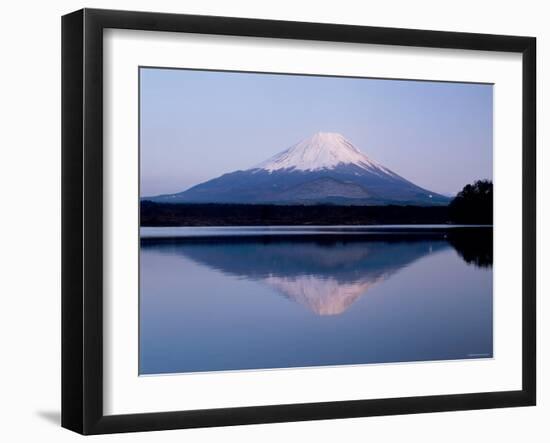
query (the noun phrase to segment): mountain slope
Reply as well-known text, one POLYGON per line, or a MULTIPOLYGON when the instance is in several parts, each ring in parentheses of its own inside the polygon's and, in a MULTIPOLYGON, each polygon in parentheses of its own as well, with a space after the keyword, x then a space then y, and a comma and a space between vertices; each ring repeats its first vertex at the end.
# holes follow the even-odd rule
POLYGON ((297 144, 250 169, 232 172, 200 184, 180 193, 159 196, 146 199, 158 202, 183 203, 263 203, 286 204, 312 204, 327 203, 355 205, 417 204, 423 205, 448 204, 448 198, 422 188, 416 185, 367 157, 340 134, 330 133, 319 133, 297 144))

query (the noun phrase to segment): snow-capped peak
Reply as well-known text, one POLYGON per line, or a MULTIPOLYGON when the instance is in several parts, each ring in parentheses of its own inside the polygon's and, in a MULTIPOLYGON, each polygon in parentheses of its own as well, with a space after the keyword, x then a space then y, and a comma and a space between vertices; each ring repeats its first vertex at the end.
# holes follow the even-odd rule
POLYGON ((312 171, 324 169, 331 169, 339 165, 346 164, 352 164, 368 170, 380 170, 386 173, 392 173, 382 166, 371 160, 342 135, 337 133, 323 132, 318 132, 311 137, 300 142, 256 166, 255 169, 262 169, 272 172, 277 170, 290 169, 304 171, 312 171))

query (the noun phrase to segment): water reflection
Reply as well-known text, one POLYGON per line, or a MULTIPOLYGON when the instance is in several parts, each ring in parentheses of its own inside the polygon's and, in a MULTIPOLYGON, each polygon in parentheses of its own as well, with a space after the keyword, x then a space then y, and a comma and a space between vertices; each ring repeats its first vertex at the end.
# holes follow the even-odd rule
POLYGON ((226 274, 260 282, 273 288, 286 298, 302 305, 317 315, 326 316, 342 314, 359 298, 368 292, 375 285, 386 280, 398 271, 424 256, 452 246, 466 263, 482 267, 492 266, 492 229, 455 229, 432 232, 382 232, 347 236, 331 235, 290 238, 286 236, 262 236, 179 238, 154 238, 142 239, 142 247, 182 255, 198 263, 226 274))
POLYGON ((492 267, 493 261, 493 232, 492 228, 476 228, 472 229, 458 229, 450 231, 447 236, 447 240, 455 249, 461 258, 467 263, 483 268, 488 268, 492 267))
POLYGON ((140 374, 162 374, 166 373, 437 360, 492 357, 492 230, 417 230, 355 231, 345 234, 311 231, 304 235, 253 232, 242 235, 193 235, 185 237, 142 238, 140 256, 140 374))

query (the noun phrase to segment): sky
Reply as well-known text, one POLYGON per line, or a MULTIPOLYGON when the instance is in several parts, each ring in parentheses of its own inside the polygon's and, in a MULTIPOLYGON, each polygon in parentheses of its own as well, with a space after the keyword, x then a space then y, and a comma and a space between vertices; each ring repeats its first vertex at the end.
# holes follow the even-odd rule
POLYGON ((249 73, 153 68, 140 68, 140 195, 147 196, 184 191, 194 185, 233 171, 248 169, 318 132, 339 132, 369 157, 423 188, 447 195, 455 195, 465 185, 479 179, 492 179, 493 109, 493 85, 442 82, 249 73))

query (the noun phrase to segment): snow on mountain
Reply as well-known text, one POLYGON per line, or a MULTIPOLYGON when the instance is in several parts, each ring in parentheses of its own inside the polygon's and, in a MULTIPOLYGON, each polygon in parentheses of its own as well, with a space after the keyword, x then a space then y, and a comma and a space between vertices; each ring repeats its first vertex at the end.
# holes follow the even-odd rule
POLYGON ((316 171, 324 169, 332 169, 339 165, 348 164, 352 164, 373 172, 377 172, 393 174, 391 171, 371 160, 342 135, 337 133, 323 132, 318 132, 311 137, 296 144, 286 150, 259 164, 254 169, 259 169, 266 170, 271 172, 280 170, 289 169, 304 171, 316 171))

